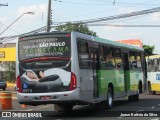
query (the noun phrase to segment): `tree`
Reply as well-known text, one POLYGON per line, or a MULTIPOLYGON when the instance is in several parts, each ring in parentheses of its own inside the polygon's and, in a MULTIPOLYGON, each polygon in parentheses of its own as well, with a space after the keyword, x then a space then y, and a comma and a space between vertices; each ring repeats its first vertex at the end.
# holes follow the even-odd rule
POLYGON ((152 55, 155 48, 154 44, 153 46, 147 45, 143 45, 143 49, 144 49, 146 55, 152 55))
POLYGON ((94 33, 92 30, 89 30, 88 26, 84 24, 80 23, 75 24, 68 22, 67 24, 63 25, 61 25, 55 28, 55 30, 59 31, 72 32, 72 31, 79 32, 90 35, 97 36, 95 31, 94 33))
POLYGON ((16 77, 15 76, 16 71, 15 68, 16 70, 15 63, 16 62, 6 62, 5 65, 5 71, 6 69, 5 74, 5 79, 10 82, 15 81, 16 77))

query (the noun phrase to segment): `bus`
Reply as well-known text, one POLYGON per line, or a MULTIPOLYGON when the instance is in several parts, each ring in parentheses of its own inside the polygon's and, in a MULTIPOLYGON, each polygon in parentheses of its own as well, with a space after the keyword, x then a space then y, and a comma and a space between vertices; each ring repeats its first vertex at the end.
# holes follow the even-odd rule
POLYGON ((74 105, 96 105, 102 103, 104 104, 105 108, 111 108, 113 105, 113 100, 120 99, 118 98, 128 97, 129 100, 139 100, 139 93, 143 93, 143 87, 145 80, 144 74, 145 70, 144 60, 145 60, 144 54, 144 50, 142 48, 125 44, 80 33, 76 32, 51 32, 49 33, 42 33, 23 36, 18 38, 17 49, 17 78, 16 82, 17 86, 17 99, 20 104, 33 105, 50 104, 54 104, 55 109, 58 111, 65 111, 72 110, 74 105))
POLYGON ((156 92, 160 91, 160 55, 150 55, 152 56, 148 56, 146 57, 147 65, 147 80, 148 86, 147 84, 148 88, 148 93, 151 94, 156 94, 156 92))

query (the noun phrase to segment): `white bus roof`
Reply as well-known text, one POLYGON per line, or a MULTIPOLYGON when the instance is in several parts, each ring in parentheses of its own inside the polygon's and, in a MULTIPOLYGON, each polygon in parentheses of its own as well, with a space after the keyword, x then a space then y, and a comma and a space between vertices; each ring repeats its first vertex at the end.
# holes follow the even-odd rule
POLYGON ((149 55, 151 56, 146 56, 147 60, 148 59, 160 58, 160 55, 149 55))

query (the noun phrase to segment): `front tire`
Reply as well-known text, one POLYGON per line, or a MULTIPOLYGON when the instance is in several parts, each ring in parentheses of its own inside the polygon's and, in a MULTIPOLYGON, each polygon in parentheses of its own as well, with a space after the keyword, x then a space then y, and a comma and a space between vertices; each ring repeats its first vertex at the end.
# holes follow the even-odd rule
POLYGON ((111 88, 109 86, 107 94, 107 104, 106 108, 109 109, 111 109, 113 106, 113 92, 111 88))

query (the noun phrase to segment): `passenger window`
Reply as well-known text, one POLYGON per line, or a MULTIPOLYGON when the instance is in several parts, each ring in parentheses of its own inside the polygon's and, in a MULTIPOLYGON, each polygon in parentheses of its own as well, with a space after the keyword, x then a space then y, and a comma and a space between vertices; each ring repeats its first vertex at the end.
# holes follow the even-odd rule
POLYGON ((107 68, 107 65, 105 59, 104 46, 102 45, 100 45, 100 67, 103 68, 107 68))
POLYGON ((137 53, 137 66, 138 68, 142 68, 141 55, 140 53, 137 53))
POLYGON ((91 66, 89 56, 88 43, 87 42, 79 41, 78 42, 78 52, 79 62, 80 68, 90 68, 91 66))
POLYGON ((160 58, 156 60, 158 60, 158 70, 156 71, 160 72, 160 58))
POLYGON ((123 68, 122 60, 121 57, 121 53, 120 49, 115 49, 115 56, 116 68, 123 68))
POLYGON ((150 71, 151 73, 152 69, 151 59, 148 59, 147 70, 149 73, 150 71))
POLYGON ((113 48, 112 47, 108 47, 104 50, 106 50, 106 62, 108 67, 111 68, 115 68, 115 62, 113 48))
POLYGON ((137 62, 135 52, 131 51, 130 51, 130 68, 135 69, 133 68, 137 68, 137 62))

